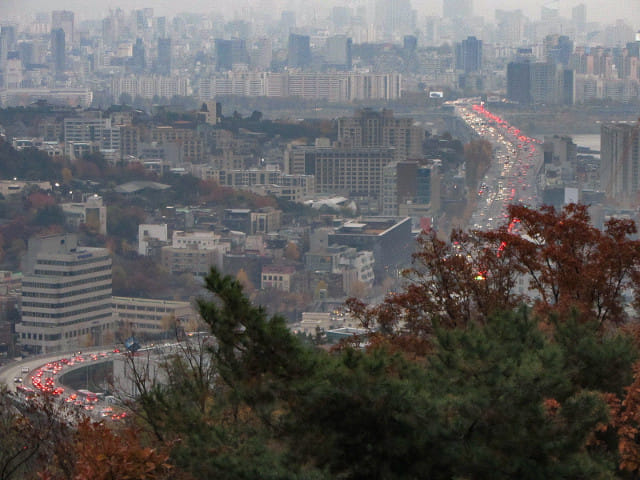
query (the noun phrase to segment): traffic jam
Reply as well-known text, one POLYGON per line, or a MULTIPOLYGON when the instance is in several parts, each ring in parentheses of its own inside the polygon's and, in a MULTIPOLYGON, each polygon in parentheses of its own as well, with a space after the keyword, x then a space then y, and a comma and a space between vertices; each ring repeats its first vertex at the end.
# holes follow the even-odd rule
POLYGON ((16 392, 27 401, 42 395, 49 395, 60 398, 63 402, 80 410, 105 419, 116 421, 125 419, 128 414, 120 409, 115 409, 109 405, 104 405, 104 395, 84 389, 75 390, 67 389, 57 381, 64 370, 74 366, 80 366, 85 363, 94 362, 104 359, 111 355, 121 353, 118 349, 108 352, 101 352, 82 355, 80 352, 68 358, 64 358, 50 362, 30 372, 26 367, 21 370, 23 374, 28 373, 30 386, 26 384, 22 377, 15 377, 14 381, 16 392))
POLYGON ((542 156, 538 145, 540 141, 524 134, 505 120, 487 109, 482 102, 457 101, 455 107, 460 118, 480 137, 490 142, 493 149, 493 161, 478 189, 477 206, 471 218, 470 229, 485 230, 495 229, 504 219, 508 219, 507 205, 515 203, 536 207, 538 201, 536 177, 542 162, 542 156))

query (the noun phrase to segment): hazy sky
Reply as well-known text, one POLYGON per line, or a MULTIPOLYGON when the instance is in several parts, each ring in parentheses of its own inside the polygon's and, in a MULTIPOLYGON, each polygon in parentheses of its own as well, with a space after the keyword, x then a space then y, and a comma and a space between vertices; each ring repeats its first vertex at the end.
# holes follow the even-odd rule
MULTIPOLYGON (((82 19, 102 17, 111 8, 120 7, 127 11, 136 8, 153 7, 156 15, 170 15, 185 11, 200 12, 223 11, 229 18, 250 8, 266 11, 277 11, 298 6, 308 11, 311 6, 324 10, 331 5, 352 5, 365 4, 368 0, 236 0, 232 2, 216 0, 0 0, 0 20, 11 19, 20 14, 63 9, 73 10, 82 19)), ((555 2, 547 0, 540 1, 522 0, 515 2, 511 0, 474 0, 474 9, 477 14, 487 16, 492 20, 495 8, 509 9, 522 8, 530 18, 539 19, 540 5, 559 6, 562 14, 569 17, 571 8, 579 3, 585 3, 587 8, 588 21, 612 21, 622 17, 635 28, 640 30, 640 0, 583 0, 565 1, 555 2)), ((422 15, 440 15, 442 11, 442 0, 431 1, 427 0, 412 0, 412 6, 422 15)))

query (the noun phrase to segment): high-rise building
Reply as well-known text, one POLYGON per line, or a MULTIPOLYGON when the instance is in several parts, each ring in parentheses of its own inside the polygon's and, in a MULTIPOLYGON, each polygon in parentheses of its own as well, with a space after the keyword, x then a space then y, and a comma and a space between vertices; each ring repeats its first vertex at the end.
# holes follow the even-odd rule
POLYGON ((170 38, 158 38, 158 48, 157 57, 156 72, 162 75, 167 76, 171 74, 172 57, 171 40, 170 38))
POLYGON ((578 33, 584 32, 586 27, 587 15, 586 4, 580 4, 572 8, 572 20, 575 26, 578 33))
POLYGON ((51 30, 61 29, 65 32, 65 37, 70 44, 73 44, 75 39, 74 34, 74 13, 71 11, 62 10, 52 11, 51 22, 51 30))
POLYGON ((65 30, 58 28, 51 31, 51 49, 56 76, 61 76, 64 72, 66 67, 65 36, 65 30))
POLYGON ((216 63, 216 69, 220 71, 225 71, 232 70, 234 65, 242 64, 247 66, 249 62, 245 39, 235 38, 230 40, 218 39, 215 40, 216 63))
POLYGON ((356 111, 354 117, 343 117, 338 120, 338 141, 341 145, 355 147, 392 147, 396 150, 394 155, 396 160, 416 159, 422 157, 422 145, 423 133, 422 129, 414 125, 413 118, 398 118, 393 116, 393 111, 385 109, 380 112, 367 108, 356 111))
POLYGON ((523 105, 527 105, 531 103, 531 83, 530 62, 510 62, 507 66, 507 98, 512 101, 517 102, 523 105))
POLYGON ((557 103, 558 97, 558 92, 557 69, 555 63, 545 62, 535 62, 530 65, 530 76, 531 102, 536 105, 543 104, 553 104, 557 103))
POLYGON ((347 37, 346 35, 337 35, 328 38, 326 46, 326 55, 325 59, 328 66, 342 70, 351 70, 352 64, 352 39, 347 37))
POLYGON ((509 10, 511 11, 497 9, 495 12, 495 16, 497 27, 496 32, 497 42, 506 46, 520 46, 522 43, 522 39, 524 34, 525 18, 521 10, 509 10))
POLYGON ((273 51, 272 40, 267 37, 263 37, 256 40, 252 49, 250 62, 252 68, 261 71, 266 71, 270 70, 273 57, 273 51))
POLYGON ((417 161, 406 161, 404 162, 393 162, 387 165, 384 170, 383 189, 383 207, 382 214, 386 216, 399 216, 402 205, 406 206, 403 210, 408 210, 407 205, 419 205, 423 211, 431 212, 429 216, 434 216, 440 207, 439 198, 439 178, 436 165, 422 165, 417 161))
POLYGON ((637 206, 640 189, 640 138, 637 125, 615 123, 601 125, 601 157, 600 176, 601 186, 608 197, 627 206, 637 206))
POLYGON ((303 68, 308 67, 311 63, 310 37, 305 35, 290 34, 288 42, 288 58, 287 63, 290 68, 303 68))
POLYGON ((132 50, 132 62, 133 66, 136 71, 141 72, 145 70, 146 64, 145 51, 145 47, 143 42, 141 38, 137 38, 132 50))
POLYGON ((573 43, 568 36, 554 34, 545 36, 543 44, 546 61, 565 66, 567 66, 573 52, 573 43))
POLYGON ((0 38, 6 41, 6 47, 8 51, 12 51, 16 49, 17 43, 17 27, 14 25, 3 25, 0 29, 0 38))
POLYGON ((415 27, 415 11, 411 9, 411 4, 409 0, 377 0, 375 4, 375 24, 384 38, 392 38, 406 34, 414 31, 415 27))
POLYGON ((112 261, 107 249, 78 246, 76 234, 68 234, 30 238, 23 267, 22 302, 22 318, 15 331, 22 347, 35 353, 66 351, 82 347, 101 344, 113 340, 112 295, 112 261))
POLYGON ((465 72, 466 73, 476 72, 482 70, 482 41, 473 36, 469 36, 459 44, 456 45, 456 68, 465 72))
POLYGON ((472 0, 443 0, 443 17, 450 19, 456 19, 472 17, 473 15, 473 11, 472 0))

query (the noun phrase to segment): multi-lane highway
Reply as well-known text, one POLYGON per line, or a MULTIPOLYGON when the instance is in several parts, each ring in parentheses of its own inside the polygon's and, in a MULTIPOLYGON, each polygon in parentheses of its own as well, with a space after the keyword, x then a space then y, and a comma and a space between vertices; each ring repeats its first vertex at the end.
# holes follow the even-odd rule
POLYGON ((486 109, 482 103, 465 100, 459 100, 454 103, 456 114, 479 136, 490 142, 493 148, 493 158, 489 169, 478 187, 478 191, 471 194, 477 195, 477 206, 469 223, 469 229, 489 230, 503 224, 508 216, 506 206, 514 202, 536 207, 539 203, 537 187, 537 176, 543 161, 543 156, 538 140, 524 135, 516 128, 508 124, 505 120, 486 109))

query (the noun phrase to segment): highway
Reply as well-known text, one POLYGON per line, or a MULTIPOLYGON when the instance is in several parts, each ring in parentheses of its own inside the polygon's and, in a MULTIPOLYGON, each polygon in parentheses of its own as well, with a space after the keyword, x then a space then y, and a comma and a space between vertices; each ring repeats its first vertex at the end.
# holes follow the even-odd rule
POLYGON ((537 185, 537 176, 543 162, 543 154, 538 140, 525 136, 516 128, 510 125, 503 119, 487 110, 481 103, 468 100, 458 100, 453 102, 456 113, 478 136, 490 142, 493 148, 493 155, 491 165, 478 187, 478 191, 474 193, 477 197, 477 207, 474 211, 468 226, 471 230, 492 230, 505 223, 508 218, 507 205, 517 203, 537 207, 540 203, 537 185))

